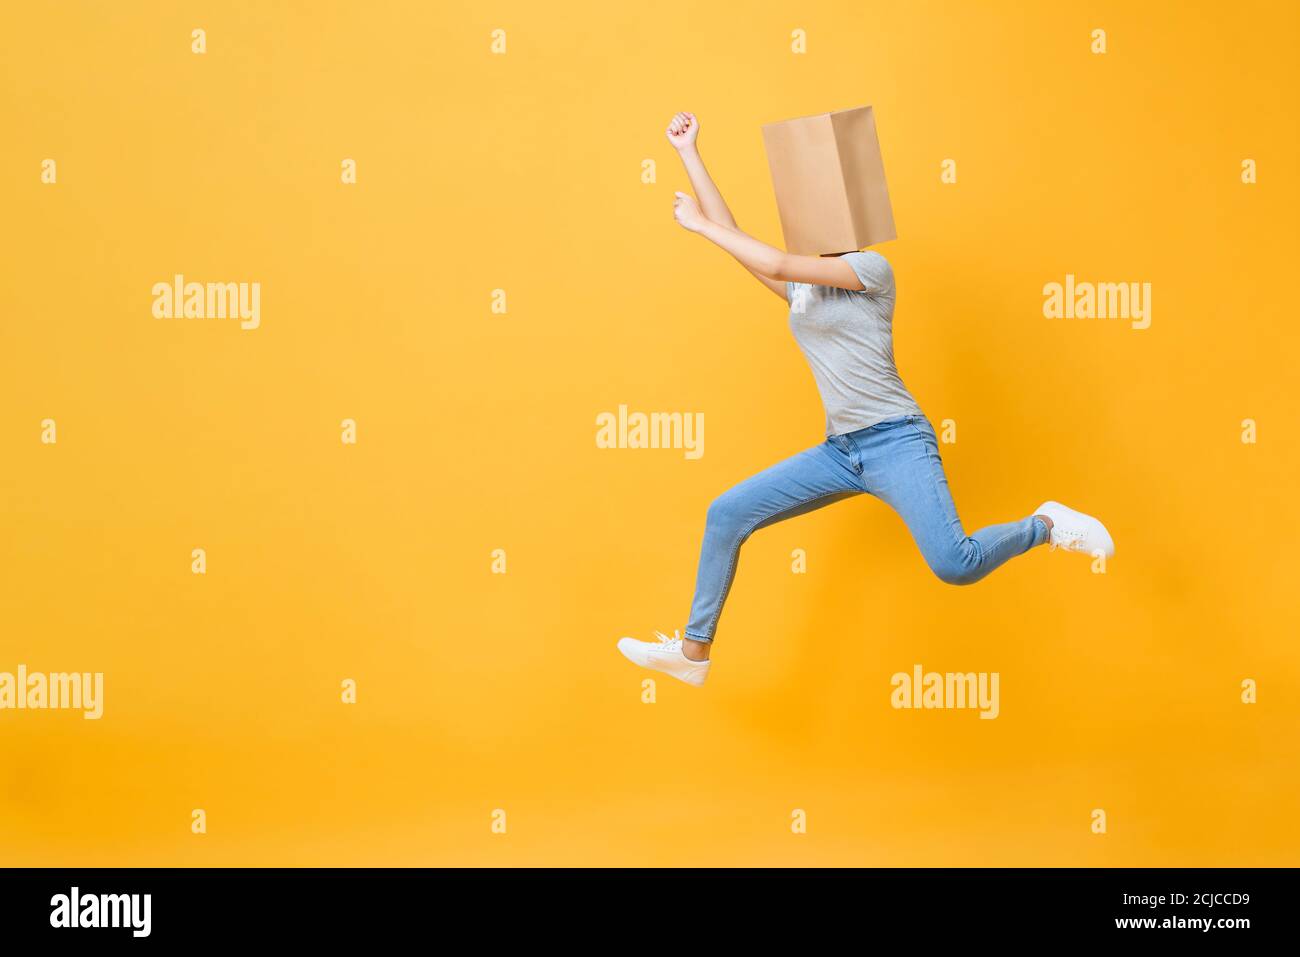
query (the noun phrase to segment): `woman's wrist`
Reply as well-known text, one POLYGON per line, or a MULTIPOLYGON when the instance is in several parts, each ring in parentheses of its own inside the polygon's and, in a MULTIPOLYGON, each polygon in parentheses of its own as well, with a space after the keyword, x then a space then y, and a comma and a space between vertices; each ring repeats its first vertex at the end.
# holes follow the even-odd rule
POLYGON ((712 241, 717 242, 716 237, 727 228, 713 221, 706 216, 702 216, 699 227, 694 231, 712 241))

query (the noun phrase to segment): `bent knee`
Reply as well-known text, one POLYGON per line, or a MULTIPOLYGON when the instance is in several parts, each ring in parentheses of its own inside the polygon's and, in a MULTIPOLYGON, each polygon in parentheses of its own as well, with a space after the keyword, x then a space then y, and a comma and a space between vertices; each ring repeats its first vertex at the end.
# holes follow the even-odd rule
POLYGON ((722 494, 711 502, 706 513, 706 521, 708 528, 729 533, 739 531, 745 521, 746 514, 741 498, 728 492, 722 494))
POLYGON ((958 553, 929 558, 928 563, 932 571, 940 580, 946 584, 958 586, 971 584, 979 580, 982 576, 977 562, 969 559, 958 553))

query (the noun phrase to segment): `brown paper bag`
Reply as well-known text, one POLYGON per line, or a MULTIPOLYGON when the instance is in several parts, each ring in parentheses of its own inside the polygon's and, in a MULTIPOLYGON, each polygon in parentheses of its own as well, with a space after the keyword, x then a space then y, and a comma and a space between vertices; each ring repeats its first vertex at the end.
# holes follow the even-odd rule
POLYGON ((896 238, 896 234, 872 108, 867 106, 766 124, 762 129, 787 251, 799 255, 817 255, 847 252, 896 238))

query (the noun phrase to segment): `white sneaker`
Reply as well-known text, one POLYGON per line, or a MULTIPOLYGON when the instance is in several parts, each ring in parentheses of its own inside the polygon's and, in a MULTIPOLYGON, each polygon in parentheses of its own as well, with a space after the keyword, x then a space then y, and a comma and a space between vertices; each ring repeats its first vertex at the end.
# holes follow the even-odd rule
POLYGON ((1049 538, 1051 548, 1082 552, 1092 555, 1099 553, 1108 558, 1113 557, 1115 551, 1113 540, 1104 525, 1097 519, 1069 508, 1053 501, 1047 501, 1035 510, 1034 514, 1045 516, 1053 520, 1049 538))
POLYGON ((709 660, 697 661, 689 659, 682 653, 682 641, 676 632, 673 638, 656 631, 657 642, 646 642, 627 637, 621 638, 617 644, 618 650, 633 663, 645 668, 666 673, 690 685, 698 687, 703 685, 709 673, 709 660))

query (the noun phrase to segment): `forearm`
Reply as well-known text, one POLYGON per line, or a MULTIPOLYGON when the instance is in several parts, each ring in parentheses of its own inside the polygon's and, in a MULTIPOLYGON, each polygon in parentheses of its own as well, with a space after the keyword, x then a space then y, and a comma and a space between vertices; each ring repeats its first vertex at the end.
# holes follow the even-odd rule
POLYGON ((733 229, 737 228, 737 224, 719 190, 710 176, 696 147, 692 145, 681 150, 679 154, 685 168, 694 193, 705 216, 713 222, 733 229))
POLYGON ((722 224, 710 218, 699 230, 700 234, 727 252, 748 269, 763 276, 776 279, 785 279, 784 266, 788 257, 785 252, 751 237, 735 227, 722 224))
POLYGON ((848 261, 842 257, 825 257, 793 255, 751 237, 738 229, 727 227, 707 219, 698 210, 690 228, 726 251, 749 270, 763 279, 777 292, 780 288, 779 283, 790 282, 826 286, 860 291, 865 288, 862 280, 848 261))

